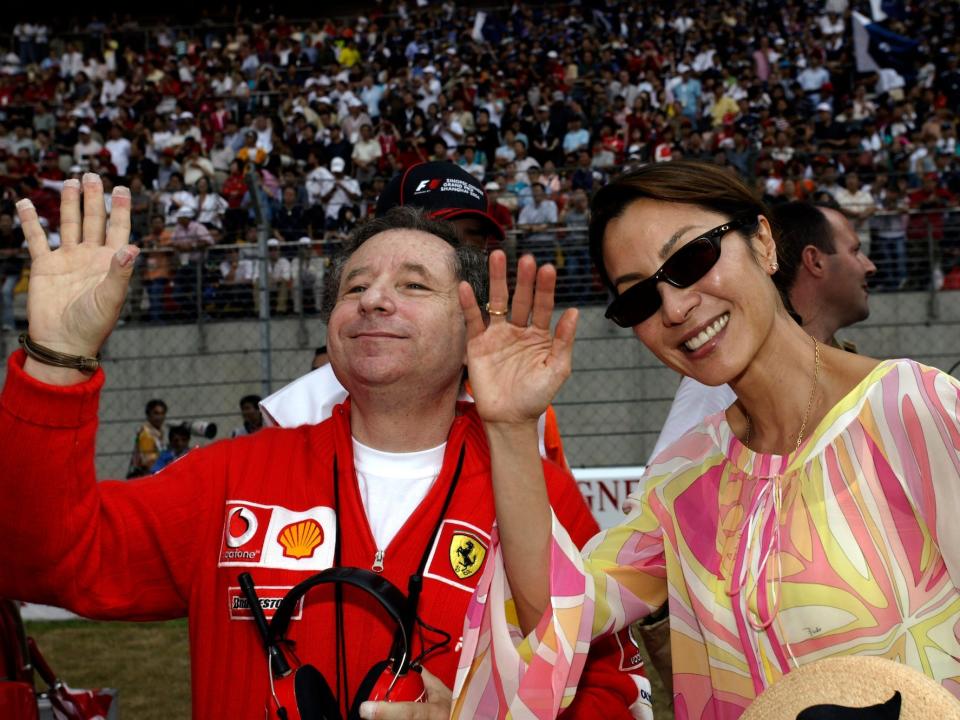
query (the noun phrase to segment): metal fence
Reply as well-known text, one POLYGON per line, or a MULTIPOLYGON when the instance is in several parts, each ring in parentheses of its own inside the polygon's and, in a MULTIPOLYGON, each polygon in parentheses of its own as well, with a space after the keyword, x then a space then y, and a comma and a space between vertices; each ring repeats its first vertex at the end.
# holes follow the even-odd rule
MULTIPOLYGON (((104 351, 108 381, 102 398, 98 461, 101 474, 116 476, 124 474, 136 428, 143 422, 144 403, 155 396, 167 402, 170 418, 210 420, 219 424, 221 438, 241 422, 237 401, 248 393, 267 394, 308 371, 315 347, 325 342, 325 328, 318 317, 329 259, 339 246, 335 238, 298 243, 144 247, 119 326, 104 351)), ((608 297, 588 261, 585 227, 559 227, 534 233, 511 232, 505 244, 511 254, 530 251, 559 265, 558 302, 584 307, 576 348, 574 375, 555 403, 572 465, 641 465, 652 447, 679 380, 644 349, 629 331, 614 327, 601 316, 608 297)), ((870 320, 843 334, 859 341, 862 351, 875 356, 910 356, 948 370, 960 357, 960 293, 950 292, 960 289, 960 208, 936 213, 896 214, 897 223, 877 223, 886 233, 871 235, 869 250, 877 266, 870 320)), ((25 328, 25 290, 29 282, 29 262, 20 275, 4 284, 4 310, 12 307, 15 329, 25 328)), ((16 345, 16 329, 0 332, 0 349, 6 356, 16 345)))

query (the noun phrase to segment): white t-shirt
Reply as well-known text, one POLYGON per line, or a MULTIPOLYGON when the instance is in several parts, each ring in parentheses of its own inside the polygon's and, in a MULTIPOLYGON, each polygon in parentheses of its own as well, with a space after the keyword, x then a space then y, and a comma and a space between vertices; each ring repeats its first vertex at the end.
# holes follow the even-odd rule
POLYGON ((666 419, 647 465, 665 449, 688 431, 700 424, 704 419, 726 409, 736 401, 737 397, 728 385, 712 386, 705 385, 688 377, 683 376, 666 419))
POLYGON ((405 453, 384 452, 364 445, 354 438, 353 442, 354 464, 361 497, 370 527, 378 549, 386 549, 399 530, 425 497, 439 474, 442 466, 446 443, 427 450, 405 453))

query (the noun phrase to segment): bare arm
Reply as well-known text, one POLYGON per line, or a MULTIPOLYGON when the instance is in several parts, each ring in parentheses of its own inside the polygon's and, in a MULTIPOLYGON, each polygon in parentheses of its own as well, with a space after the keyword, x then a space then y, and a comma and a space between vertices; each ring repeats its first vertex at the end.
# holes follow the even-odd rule
MULTIPOLYGON (((485 327, 483 316, 467 283, 461 284, 460 297, 468 328, 468 368, 477 409, 484 423, 490 447, 495 504, 504 562, 523 631, 528 632, 534 628, 549 604, 549 547, 551 535, 551 514, 538 447, 537 421, 570 373, 577 311, 569 308, 559 320, 554 335, 550 332, 556 277, 554 266, 546 265, 537 270, 533 256, 524 256, 518 264, 517 287, 508 321, 506 315, 492 315, 489 327, 485 327)), ((507 309, 506 255, 497 250, 490 256, 490 308, 495 311, 507 309)))

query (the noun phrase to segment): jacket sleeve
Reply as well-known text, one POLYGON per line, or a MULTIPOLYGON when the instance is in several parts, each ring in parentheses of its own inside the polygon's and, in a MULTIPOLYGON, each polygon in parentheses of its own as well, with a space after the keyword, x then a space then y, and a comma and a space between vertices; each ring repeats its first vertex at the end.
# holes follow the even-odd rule
POLYGON ((0 398, 0 537, 0 596, 61 606, 88 617, 107 619, 161 619, 185 615, 203 533, 211 532, 203 524, 221 516, 210 512, 213 482, 224 454, 215 447, 195 451, 160 474, 132 482, 96 480, 94 463, 99 393, 104 381, 102 370, 84 383, 66 387, 47 386, 23 372, 24 354, 19 350, 8 361, 7 379, 0 398))
MULTIPOLYGON (((636 658, 636 649, 632 650, 628 627, 616 634, 605 637, 591 644, 572 703, 562 713, 562 718, 609 720, 648 720, 652 720, 651 689, 642 661, 636 658)), ((571 540, 579 550, 599 532, 599 528, 572 476, 567 472, 545 461, 544 467, 551 504, 557 517, 569 534, 571 540)))

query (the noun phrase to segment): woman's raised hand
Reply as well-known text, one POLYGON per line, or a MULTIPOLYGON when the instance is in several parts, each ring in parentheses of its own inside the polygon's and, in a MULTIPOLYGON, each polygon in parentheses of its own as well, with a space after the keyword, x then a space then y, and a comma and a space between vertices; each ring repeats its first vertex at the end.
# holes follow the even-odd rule
POLYGON ((552 334, 551 325, 557 271, 551 264, 537 268, 533 256, 523 256, 518 263, 516 289, 513 300, 509 305, 505 253, 495 250, 489 257, 490 285, 490 323, 485 325, 483 314, 469 285, 461 282, 459 293, 467 328, 468 374, 478 412, 485 423, 515 424, 536 421, 545 410, 571 372, 573 344, 578 314, 576 309, 570 308, 563 313, 552 334))
MULTIPOLYGON (((118 187, 113 190, 111 218, 107 227, 102 183, 98 175, 87 173, 82 182, 83 210, 81 216, 81 182, 72 179, 64 182, 61 199, 61 247, 52 251, 33 204, 28 200, 18 201, 17 209, 32 260, 28 291, 27 312, 30 338, 36 343, 63 353, 86 356, 95 356, 117 322, 139 249, 129 244, 131 195, 126 187, 118 187)), ((51 382, 57 378, 45 377, 51 382)))

